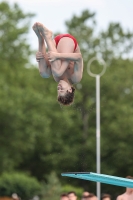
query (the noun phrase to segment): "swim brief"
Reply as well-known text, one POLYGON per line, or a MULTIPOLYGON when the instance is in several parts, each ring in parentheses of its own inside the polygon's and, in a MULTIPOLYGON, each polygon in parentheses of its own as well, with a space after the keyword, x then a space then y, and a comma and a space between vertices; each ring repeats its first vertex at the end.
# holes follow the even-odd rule
POLYGON ((61 34, 57 35, 54 39, 56 43, 56 49, 57 47, 57 46, 61 38, 65 37, 69 37, 69 38, 73 39, 75 45, 74 50, 75 51, 77 47, 78 44, 77 41, 72 35, 68 34, 61 34))

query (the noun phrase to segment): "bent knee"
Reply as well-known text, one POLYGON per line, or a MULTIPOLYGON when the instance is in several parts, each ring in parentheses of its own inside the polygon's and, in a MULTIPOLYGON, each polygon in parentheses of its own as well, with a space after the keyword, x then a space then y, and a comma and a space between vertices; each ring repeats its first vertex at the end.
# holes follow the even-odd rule
POLYGON ((40 76, 43 78, 49 78, 50 76, 50 75, 43 72, 40 72, 40 76))
POLYGON ((63 74, 64 73, 59 71, 53 70, 52 71, 55 77, 61 77, 63 74))

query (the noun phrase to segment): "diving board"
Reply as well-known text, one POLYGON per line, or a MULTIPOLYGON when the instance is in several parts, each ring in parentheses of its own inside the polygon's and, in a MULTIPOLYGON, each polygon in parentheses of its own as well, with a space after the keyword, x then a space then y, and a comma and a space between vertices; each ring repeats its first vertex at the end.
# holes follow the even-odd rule
POLYGON ((131 188, 133 188, 133 179, 123 178, 115 176, 105 175, 106 174, 101 174, 90 172, 65 172, 60 174, 63 176, 65 176, 75 178, 86 180, 97 182, 101 182, 102 183, 114 185, 119 186, 131 188))

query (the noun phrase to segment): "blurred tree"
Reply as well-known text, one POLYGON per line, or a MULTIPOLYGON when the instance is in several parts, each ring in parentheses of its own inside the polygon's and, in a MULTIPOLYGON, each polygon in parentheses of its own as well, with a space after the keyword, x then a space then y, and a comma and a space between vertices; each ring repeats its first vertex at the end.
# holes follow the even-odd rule
POLYGON ((28 43, 26 41, 26 34, 28 33, 29 29, 29 23, 30 23, 29 19, 34 16, 33 14, 29 13, 25 14, 19 7, 16 3, 11 6, 10 6, 7 2, 3 1, 0 4, 0 52, 0 62, 1 68, 8 67, 6 66, 10 67, 15 72, 15 68, 19 66, 19 68, 20 68, 26 65, 29 61, 29 57, 31 53, 30 47, 28 43))
POLYGON ((63 185, 62 188, 62 193, 67 193, 71 191, 74 191, 76 194, 79 200, 80 199, 82 198, 82 195, 84 191, 84 189, 80 187, 72 185, 66 184, 67 185, 63 185))
MULTIPOLYGON (((80 85, 80 89, 79 90, 81 98, 77 104, 81 111, 82 123, 82 131, 83 145, 81 145, 79 155, 81 154, 79 167, 81 165, 80 171, 84 171, 95 170, 95 124, 95 79, 88 76, 86 69, 88 61, 93 57, 104 58, 108 68, 105 75, 101 79, 101 130, 102 142, 101 146, 102 152, 102 173, 105 173, 124 177, 128 174, 132 174, 131 165, 131 160, 133 148, 132 141, 133 143, 132 125, 131 121, 133 120, 132 113, 132 100, 133 96, 132 85, 132 67, 133 61, 129 59, 133 50, 133 33, 128 31, 123 30, 120 24, 110 23, 106 30, 102 31, 96 35, 95 32, 96 29, 95 14, 85 10, 78 16, 74 15, 71 20, 66 22, 67 31, 74 35, 77 39, 84 58, 84 75, 80 85), (114 163, 111 166, 110 163, 114 163)), ((103 68, 97 62, 93 62, 91 68, 93 72, 99 73, 103 68)), ((110 188, 113 192, 116 188, 104 185, 102 190, 110 188)), ((87 185, 86 181, 83 183, 87 186, 87 185)))
POLYGON ((128 30, 124 30, 119 23, 110 23, 107 28, 107 30, 103 30, 98 33, 97 34, 97 29, 95 17, 95 13, 93 13, 88 10, 84 10, 79 16, 74 15, 71 20, 65 22, 65 23, 67 27, 67 32, 71 33, 73 35, 77 38, 78 42, 83 54, 84 62, 87 63, 90 58, 96 55, 100 57, 104 58, 107 63, 110 64, 110 61, 114 58, 118 58, 120 57, 125 58, 129 58, 132 54, 131 55, 133 48, 133 34, 132 32, 128 30))
POLYGON ((27 200, 32 198, 36 195, 40 195, 41 191, 41 185, 35 178, 31 177, 26 174, 22 173, 3 173, 0 177, 0 197, 11 197, 13 193, 17 193, 20 198, 27 200))
MULTIPOLYGON (((95 183, 73 179, 60 177, 61 171, 95 171, 96 165, 95 156, 96 158, 95 119, 95 80, 87 75, 86 68, 89 59, 95 56, 103 57, 108 64, 107 72, 101 79, 101 133, 102 173, 120 176, 125 176, 132 173, 132 158, 133 147, 132 143, 133 139, 132 128, 132 100, 133 96, 132 79, 132 60, 124 58, 129 56, 132 51, 132 33, 124 31, 119 24, 110 24, 106 30, 96 34, 96 29, 95 14, 86 10, 82 12, 80 16, 74 15, 66 24, 68 31, 76 37, 82 52, 84 60, 84 75, 81 83, 76 85, 77 90, 74 104, 69 107, 61 107, 56 100, 56 84, 52 78, 48 79, 44 79, 40 78, 38 71, 35 67, 26 68, 31 51, 29 46, 26 41, 27 26, 24 21, 33 15, 29 14, 24 14, 16 3, 12 8, 8 3, 2 2, 0 5, 0 9, 7 20, 5 23, 10 23, 10 29, 13 23, 14 28, 10 30, 10 34, 6 34, 1 35, 0 39, 2 46, 0 61, 1 66, 0 81, 0 142, 1 146, 0 157, 0 172, 16 169, 27 172, 41 180, 47 180, 47 174, 54 170, 60 178, 63 184, 68 183, 83 186, 93 192, 95 192, 95 183), (124 46, 127 48, 126 55, 124 46), (16 21, 20 22, 18 27, 16 21), (17 56, 16 60, 13 56, 17 56)), ((102 67, 95 61, 91 67, 94 72, 99 72, 102 67)), ((110 186, 104 185, 102 190, 112 190, 115 194, 115 188, 110 186)), ((6 29, 3 24, 2 30, 6 29)), ((0 19, 0 24, 4 23, 0 19)))
POLYGON ((0 163, 0 173, 4 170, 10 170, 20 162, 22 154, 27 152, 31 147, 34 140, 33 134, 32 135, 29 133, 28 126, 24 134, 24 124, 22 124, 25 115, 20 107, 23 105, 24 96, 26 101, 30 101, 30 94, 27 98, 22 87, 26 86, 26 81, 24 84, 24 79, 27 71, 24 67, 29 61, 29 57, 32 52, 29 45, 26 41, 26 33, 28 33, 29 27, 29 20, 34 14, 26 14, 21 10, 17 4, 11 6, 6 2, 4 1, 0 3, 0 65, 1 69, 0 78, 0 113, 0 142, 1 146, 0 157, 1 162, 0 163), (21 126, 21 131, 19 130, 21 126))
POLYGON ((53 199, 57 200, 59 199, 61 192, 61 185, 55 173, 56 172, 54 172, 50 173, 47 177, 47 183, 45 182, 43 183, 41 197, 42 195, 41 199, 44 200, 42 199, 49 200, 53 199))

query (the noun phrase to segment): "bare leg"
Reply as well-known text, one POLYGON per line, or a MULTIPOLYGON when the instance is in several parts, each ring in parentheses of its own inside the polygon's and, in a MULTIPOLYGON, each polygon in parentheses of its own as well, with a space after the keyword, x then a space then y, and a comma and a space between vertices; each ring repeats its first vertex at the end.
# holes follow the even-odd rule
MULTIPOLYGON (((52 51, 57 53, 60 52, 60 53, 64 52, 68 52, 72 53, 73 51, 74 46, 73 41, 69 38, 62 38, 59 42, 57 49, 56 48, 52 39, 52 32, 46 28, 43 24, 39 23, 37 23, 37 28, 38 26, 39 31, 45 40, 47 44, 49 52, 50 51, 52 51), (70 44, 71 42, 71 46, 70 44)), ((53 61, 55 62, 51 62, 51 68, 54 75, 58 77, 62 76, 62 75, 66 70, 69 64, 69 61, 63 60, 64 61, 58 60, 53 61)))
POLYGON ((39 71, 42 77, 46 78, 50 76, 51 73, 50 64, 48 60, 48 58, 46 54, 46 50, 44 40, 37 27, 37 23, 36 22, 33 26, 33 29, 36 34, 38 38, 38 51, 42 53, 44 55, 42 60, 41 58, 38 63, 39 67, 39 71))
POLYGON ((48 47, 49 51, 52 51, 57 52, 57 50, 53 42, 52 37, 53 34, 52 31, 48 30, 44 25, 38 22, 37 25, 38 29, 42 36, 45 40, 48 47))
MULTIPOLYGON (((37 26, 39 31, 45 40, 46 43, 48 47, 48 50, 51 51, 57 52, 57 50, 52 39, 52 31, 48 30, 47 28, 42 25, 44 24, 38 23, 37 22, 37 26)), ((57 61, 51 62, 51 69, 54 76, 60 76, 59 72, 61 67, 61 61, 59 60, 55 60, 57 61)))
POLYGON ((38 45, 39 43, 38 47, 38 51, 43 52, 41 53, 46 54, 46 50, 44 42, 44 40, 37 27, 37 23, 35 23, 32 28, 33 28, 34 31, 37 36, 38 40, 38 45))

